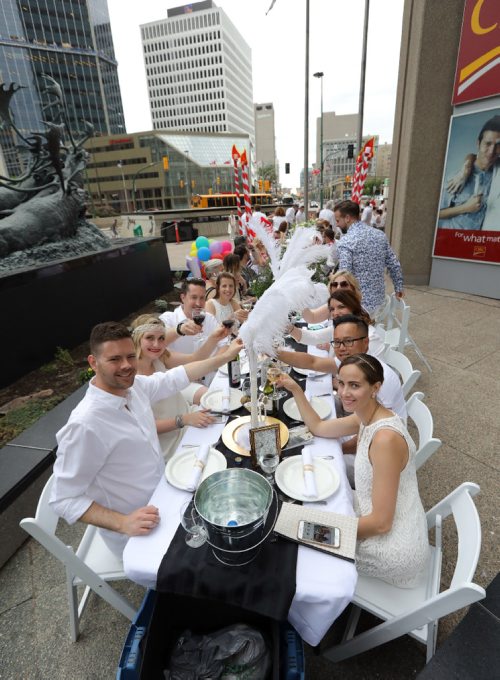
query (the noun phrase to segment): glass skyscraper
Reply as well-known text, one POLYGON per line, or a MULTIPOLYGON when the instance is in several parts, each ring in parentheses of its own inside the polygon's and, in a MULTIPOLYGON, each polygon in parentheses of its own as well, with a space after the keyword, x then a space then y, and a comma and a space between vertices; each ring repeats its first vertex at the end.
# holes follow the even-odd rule
MULTIPOLYGON (((7 87, 12 81, 23 87, 11 99, 11 110, 16 125, 22 133, 45 130, 42 120, 49 119, 50 111, 43 113, 43 106, 49 102, 42 75, 52 76, 62 88, 71 131, 83 130, 82 120, 93 123, 96 133, 113 134, 126 132, 108 11, 107 0, 0 0, 0 81, 7 87)), ((15 173, 19 170, 14 145, 19 142, 4 130, 0 139, 8 172, 15 173)))

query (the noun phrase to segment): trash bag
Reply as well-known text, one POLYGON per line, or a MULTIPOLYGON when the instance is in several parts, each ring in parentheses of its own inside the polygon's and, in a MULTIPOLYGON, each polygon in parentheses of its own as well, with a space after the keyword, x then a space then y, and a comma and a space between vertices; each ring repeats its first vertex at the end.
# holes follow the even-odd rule
POLYGON ((272 664, 271 651, 262 634, 257 630, 245 624, 236 624, 206 635, 197 635, 188 630, 184 631, 175 644, 165 676, 166 680, 264 680, 271 669, 272 664))

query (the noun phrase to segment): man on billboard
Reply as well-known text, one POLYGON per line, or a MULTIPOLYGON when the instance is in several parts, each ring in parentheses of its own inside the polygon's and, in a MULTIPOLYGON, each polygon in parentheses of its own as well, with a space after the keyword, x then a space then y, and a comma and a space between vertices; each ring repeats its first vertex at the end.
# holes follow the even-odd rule
POLYGON ((467 156, 463 167, 455 177, 448 183, 442 199, 439 215, 439 227, 447 229, 478 230, 485 228, 484 222, 488 207, 488 200, 494 179, 500 186, 500 173, 496 166, 497 159, 500 152, 500 116, 496 115, 491 118, 484 124, 479 133, 477 143, 478 150, 476 156, 472 155, 467 156))

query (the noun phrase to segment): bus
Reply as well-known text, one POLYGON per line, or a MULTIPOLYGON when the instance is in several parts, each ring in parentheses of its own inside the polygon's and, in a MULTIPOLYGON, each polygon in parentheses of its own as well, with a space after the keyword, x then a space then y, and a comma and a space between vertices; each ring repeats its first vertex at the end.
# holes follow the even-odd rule
MULTIPOLYGON (((232 207, 236 208, 236 194, 232 193, 225 193, 223 194, 208 194, 204 195, 196 194, 192 196, 191 205, 192 209, 201 208, 209 208, 232 207)), ((256 205, 260 206, 273 205, 275 202, 272 194, 266 193, 253 193, 249 195, 252 207, 256 205)), ((244 196, 240 193, 240 205, 244 210, 244 196)))

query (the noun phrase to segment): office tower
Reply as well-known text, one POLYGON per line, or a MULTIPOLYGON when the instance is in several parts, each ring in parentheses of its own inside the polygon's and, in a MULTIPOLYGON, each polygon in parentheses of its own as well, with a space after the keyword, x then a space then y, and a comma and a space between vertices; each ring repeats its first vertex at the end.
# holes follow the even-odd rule
POLYGON ((254 104, 255 114, 255 131, 256 153, 256 163, 262 167, 271 165, 277 169, 277 164, 275 142, 275 125, 274 108, 272 103, 254 104))
POLYGON ((239 132, 248 134, 254 139, 254 119, 252 85, 251 50, 223 10, 217 7, 212 0, 208 0, 168 10, 166 19, 142 25, 141 31, 153 130, 169 129, 202 132, 239 132))
MULTIPOLYGON (((11 99, 11 109, 16 125, 22 133, 45 130, 42 120, 50 120, 50 109, 42 109, 52 99, 44 90, 42 75, 51 76, 61 86, 71 129, 75 132, 82 129, 82 120, 90 121, 98 133, 108 134, 126 132, 109 18, 107 0, 22 0, 3 0, 0 4, 0 81, 8 86, 11 81, 23 86, 11 99)), ((4 131, 0 138, 7 168, 13 173, 19 169, 15 145, 19 142, 11 134, 4 131)))

